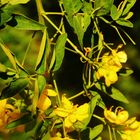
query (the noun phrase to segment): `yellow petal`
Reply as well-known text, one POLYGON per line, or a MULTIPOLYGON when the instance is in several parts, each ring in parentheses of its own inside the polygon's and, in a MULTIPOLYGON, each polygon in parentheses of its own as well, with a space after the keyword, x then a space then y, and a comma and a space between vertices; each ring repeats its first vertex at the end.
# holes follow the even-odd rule
POLYGON ((116 122, 114 123, 119 124, 124 124, 126 120, 127 122, 129 115, 128 111, 124 111, 126 110, 118 112, 117 119, 116 117, 116 122))
POLYGON ((68 116, 64 121, 64 126, 68 128, 72 127, 73 125, 73 124, 69 118, 68 116))
POLYGON ((67 117, 68 115, 70 110, 67 110, 63 108, 58 108, 54 110, 54 113, 59 116, 62 117, 67 117))
POLYGON ((68 116, 69 120, 73 123, 75 123, 77 119, 75 114, 72 114, 68 116))
POLYGON ((50 96, 57 96, 57 95, 56 91, 55 91, 51 89, 47 89, 47 93, 48 91, 47 95, 50 96))
POLYGON ((107 120, 112 123, 115 123, 117 117, 115 113, 109 110, 105 109, 104 111, 104 115, 107 120))
POLYGON ((82 121, 88 117, 89 115, 89 105, 90 104, 86 103, 77 108, 76 112, 74 112, 75 115, 78 121, 82 121))
POLYGON ((41 96, 39 98, 37 105, 38 108, 43 111, 47 110, 51 105, 51 101, 50 100, 45 94, 41 94, 41 96))
POLYGON ((63 94, 62 99, 62 107, 66 109, 71 110, 73 107, 72 101, 71 103, 63 94))
POLYGON ((123 51, 121 51, 117 53, 117 57, 118 57, 120 62, 122 63, 126 63, 127 59, 127 54, 123 51))
POLYGON ((0 115, 1 113, 2 112, 3 112, 5 108, 7 101, 7 99, 3 99, 5 100, 0 100, 0 115))
POLYGON ((113 71, 108 71, 105 76, 105 83, 108 87, 109 86, 117 81, 118 79, 117 73, 113 71))

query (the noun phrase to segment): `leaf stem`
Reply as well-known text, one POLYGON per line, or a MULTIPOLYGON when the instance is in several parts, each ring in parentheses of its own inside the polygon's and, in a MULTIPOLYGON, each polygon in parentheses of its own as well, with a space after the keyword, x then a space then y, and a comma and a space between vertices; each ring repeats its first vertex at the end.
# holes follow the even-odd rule
POLYGON ((112 136, 111 127, 108 125, 107 125, 109 133, 109 139, 112 140, 113 140, 112 136))
POLYGON ((37 9, 39 21, 40 23, 44 23, 44 18, 43 20, 42 14, 44 11, 42 3, 42 0, 35 0, 36 2, 37 9))
POLYGON ((58 101, 58 105, 61 106, 61 103, 60 96, 57 86, 56 81, 57 80, 53 79, 53 83, 57 94, 58 101))
POLYGON ((113 134, 114 140, 117 140, 116 135, 115 128, 112 128, 113 132, 113 134))
MULTIPOLYGON (((77 53, 78 54, 84 59, 90 63, 93 63, 90 59, 85 56, 77 47, 77 46, 72 43, 74 42, 71 42, 67 37, 67 41, 73 48, 77 53)), ((45 19, 57 30, 60 34, 63 34, 63 32, 50 20, 44 13, 42 14, 45 19)))

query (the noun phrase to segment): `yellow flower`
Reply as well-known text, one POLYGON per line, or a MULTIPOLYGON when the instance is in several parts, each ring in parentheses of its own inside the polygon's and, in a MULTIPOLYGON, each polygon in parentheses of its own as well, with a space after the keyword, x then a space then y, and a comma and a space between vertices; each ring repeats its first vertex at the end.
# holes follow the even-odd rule
POLYGON ((60 117, 64 118, 64 124, 66 128, 71 128, 75 122, 79 121, 81 122, 89 116, 89 105, 90 104, 86 103, 78 107, 78 105, 73 105, 73 103, 68 100, 65 96, 62 96, 62 106, 55 109, 54 112, 54 113, 60 117))
POLYGON ((133 121, 130 125, 126 126, 122 132, 121 138, 123 139, 121 140, 140 140, 140 121, 139 123, 136 119, 135 121, 133 121))
POLYGON ((16 108, 10 104, 7 103, 7 99, 3 99, 5 100, 0 100, 0 131, 6 133, 10 130, 6 129, 5 130, 5 126, 9 123, 17 119, 21 116, 20 110, 16 108))
POLYGON ((104 111, 104 115, 107 120, 111 123, 113 123, 117 125, 125 125, 125 123, 128 119, 129 115, 127 111, 125 110, 121 110, 123 109, 119 107, 115 109, 115 112, 112 111, 112 106, 109 110, 105 109, 104 111))
POLYGON ((51 101, 49 97, 50 96, 56 96, 57 94, 54 90, 45 88, 45 89, 40 96, 38 101, 37 106, 40 110, 41 111, 43 112, 48 109, 51 105, 51 101))
POLYGON ((101 62, 99 62, 99 67, 96 73, 96 75, 97 79, 101 79, 99 78, 104 77, 105 81, 105 83, 108 87, 109 86, 114 83, 118 80, 118 77, 117 72, 122 68, 122 64, 120 63, 125 63, 127 60, 127 56, 125 52, 123 51, 116 52, 118 51, 116 50, 112 50, 111 54, 107 53, 105 53, 102 57, 101 62))

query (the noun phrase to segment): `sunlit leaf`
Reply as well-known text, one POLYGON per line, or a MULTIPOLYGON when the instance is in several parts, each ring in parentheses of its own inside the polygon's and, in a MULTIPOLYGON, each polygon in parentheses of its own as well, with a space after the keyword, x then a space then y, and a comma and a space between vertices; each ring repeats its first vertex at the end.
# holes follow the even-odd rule
POLYGON ((14 56, 14 54, 6 47, 0 42, 0 46, 4 52, 7 56, 12 65, 13 65, 14 69, 17 69, 16 62, 14 56))
POLYGON ((95 0, 94 5, 95 10, 96 9, 100 9, 98 10, 97 11, 97 16, 107 15, 105 14, 109 13, 110 10, 113 4, 114 0, 95 0))
POLYGON ((56 58, 54 67, 53 71, 57 71, 60 67, 63 61, 64 56, 65 52, 65 45, 67 37, 67 34, 65 33, 61 35, 60 35, 57 40, 56 43, 55 48, 55 52, 56 58))
POLYGON ((10 82, 9 86, 7 86, 7 87, 3 89, 1 94, 0 99, 4 99, 7 98, 12 97, 26 88, 29 83, 29 79, 27 78, 21 78, 14 80, 10 82))
POLYGON ((35 70, 39 72, 40 73, 44 74, 46 70, 46 60, 49 50, 48 52, 49 46, 48 39, 48 35, 46 30, 44 30, 42 40, 41 41, 39 53, 37 59, 35 70))
POLYGON ((86 129, 87 126, 91 119, 95 108, 97 104, 97 102, 100 97, 97 95, 93 97, 89 103, 90 109, 89 113, 89 117, 83 121, 83 126, 82 130, 86 129))
POLYGON ((76 34, 78 38, 79 44, 80 42, 81 47, 83 47, 83 41, 84 33, 85 33, 87 29, 90 24, 91 20, 91 16, 89 14, 85 13, 84 15, 80 15, 70 16, 67 17, 71 26, 73 27, 74 31, 76 34))
POLYGON ((31 0, 1 0, 1 3, 2 5, 7 3, 13 5, 20 4, 24 4, 30 1, 31 0))
POLYGON ((117 20, 121 15, 122 13, 120 9, 119 11, 115 5, 112 5, 111 10, 110 16, 111 16, 113 20, 117 20))
POLYGON ((50 62, 48 70, 48 72, 49 74, 52 69, 54 65, 56 57, 55 53, 55 49, 53 49, 53 50, 50 62))
POLYGON ((127 20, 129 19, 133 16, 133 12, 129 12, 125 18, 123 19, 127 20))
POLYGON ((132 23, 128 20, 126 20, 122 18, 119 19, 115 22, 120 25, 133 28, 133 23, 132 23))
POLYGON ((83 5, 82 10, 84 13, 91 14, 92 11, 93 13, 93 10, 92 3, 91 3, 84 1, 83 0, 83 5))
POLYGON ((128 0, 128 2, 122 14, 123 15, 127 14, 134 5, 136 2, 136 0, 128 0))
POLYGON ((90 135, 89 133, 90 140, 92 140, 100 134, 103 130, 103 125, 101 124, 94 127, 95 128, 90 128, 90 135))
POLYGON ((43 25, 34 20, 31 19, 23 15, 14 14, 12 20, 10 20, 7 24, 17 29, 24 30, 44 30, 46 27, 43 25))
POLYGON ((0 72, 6 72, 7 69, 6 66, 1 63, 0 64, 0 72))
POLYGON ((81 46, 83 47, 83 39, 84 33, 82 25, 83 21, 83 16, 73 16, 73 25, 74 31, 78 37, 78 40, 81 46))
POLYGON ((63 0, 63 2, 64 8, 67 14, 69 14, 73 15, 79 11, 82 7, 82 3, 81 0, 63 0))
POLYGON ((25 115, 18 119, 14 121, 9 123, 9 124, 5 127, 9 129, 10 128, 14 128, 20 125, 25 124, 33 120, 33 118, 31 114, 25 114, 25 115))

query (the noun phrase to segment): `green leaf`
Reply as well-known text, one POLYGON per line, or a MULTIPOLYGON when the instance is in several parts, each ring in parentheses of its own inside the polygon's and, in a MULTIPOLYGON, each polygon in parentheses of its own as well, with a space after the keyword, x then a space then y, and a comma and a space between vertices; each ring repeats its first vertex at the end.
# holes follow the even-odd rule
POLYGON ((110 16, 111 16, 113 20, 116 20, 120 18, 118 17, 120 17, 122 13, 120 9, 119 11, 115 5, 112 5, 111 10, 110 16))
POLYGON ((65 33, 63 34, 61 34, 58 38, 56 42, 55 48, 55 52, 56 58, 53 71, 57 71, 60 67, 63 61, 64 56, 65 52, 65 45, 67 37, 67 34, 65 33))
POLYGON ((133 28, 133 23, 132 23, 128 20, 126 20, 122 18, 119 19, 115 22, 120 25, 133 28))
POLYGON ((55 49, 53 49, 53 50, 50 62, 48 70, 48 72, 49 74, 52 69, 54 65, 56 57, 55 53, 55 49))
POLYGON ((105 85, 97 83, 96 84, 95 86, 100 90, 115 100, 125 103, 129 103, 129 102, 125 96, 117 89, 114 87, 108 87, 108 89, 105 85))
POLYGON ((20 4, 24 4, 30 1, 31 0, 9 0, 9 4, 13 5, 20 4))
POLYGON ((126 20, 130 19, 133 15, 133 12, 129 12, 124 19, 126 20))
POLYGON ((10 82, 9 86, 7 86, 7 87, 3 89, 1 94, 0 99, 4 99, 7 98, 12 97, 26 88, 29 83, 29 79, 27 78, 21 78, 14 80, 10 82))
POLYGON ((133 70, 127 67, 123 69, 119 72, 119 75, 127 77, 133 73, 133 70))
POLYGON ((1 73, 5 73, 7 69, 8 68, 4 65, 0 63, 0 73, 3 72, 1 73))
POLYGON ((36 109, 39 95, 39 89, 38 84, 39 86, 37 79, 35 80, 34 91, 34 96, 32 98, 32 112, 35 116, 36 112, 36 109))
POLYGON ((2 0, 0 1, 2 5, 6 4, 7 3, 13 5, 20 4, 24 4, 30 1, 31 0, 2 0))
POLYGON ((87 126, 91 119, 95 108, 97 104, 98 99, 100 98, 99 95, 97 95, 93 97, 89 103, 90 108, 89 113, 89 117, 88 118, 84 120, 82 126, 83 124, 82 128, 82 131, 87 128, 87 126))
POLYGON ((92 140, 98 136, 103 130, 103 124, 101 124, 94 127, 95 128, 90 128, 90 131, 89 136, 90 140, 92 140))
POLYGON ((48 37, 47 30, 44 30, 42 40, 41 41, 39 53, 37 59, 35 70, 40 73, 43 74, 45 73, 46 69, 46 59, 48 55, 50 47, 49 46, 48 37))
POLYGON ((128 103, 129 103, 129 102, 125 96, 117 89, 113 87, 111 89, 111 94, 109 94, 110 97, 121 102, 128 103))
POLYGON ((71 26, 73 27, 74 31, 76 34, 78 38, 78 42, 79 41, 81 47, 83 47, 83 40, 84 34, 90 24, 91 20, 91 16, 89 14, 85 13, 84 15, 77 15, 71 16, 67 16, 67 18, 71 26))
POLYGON ((95 0, 94 5, 94 9, 100 9, 98 10, 97 11, 96 15, 99 16, 105 15, 108 14, 113 4, 114 0, 95 0))
POLYGON ((50 131, 46 131, 48 132, 43 136, 42 140, 47 140, 51 139, 50 131))
POLYGON ((13 66, 16 71, 17 69, 16 62, 14 56, 14 54, 8 49, 10 48, 5 47, 0 41, 0 45, 2 49, 7 56, 9 60, 13 66))
POLYGON ((134 5, 136 2, 136 0, 128 0, 128 2, 122 14, 123 15, 127 14, 134 5))
POLYGON ((107 108, 106 107, 106 106, 98 92, 99 91, 95 91, 91 90, 88 92, 90 92, 92 96, 96 96, 97 94, 99 96, 98 103, 97 105, 103 109, 107 108))
POLYGON ((73 15, 79 11, 82 7, 82 3, 81 0, 63 0, 63 5, 65 10, 67 14, 73 15))
POLYGON ((83 47, 83 39, 84 33, 82 25, 83 21, 83 16, 73 16, 73 25, 74 31, 76 34, 78 38, 78 40, 81 46, 83 47))
POLYGON ((31 114, 25 114, 25 115, 18 119, 9 123, 6 127, 7 129, 14 128, 20 125, 25 124, 33 120, 33 118, 31 114))
POLYGON ((0 7, 0 26, 1 26, 6 23, 12 19, 12 13, 16 12, 18 8, 17 6, 9 5, 2 5, 4 6, 0 7))
POLYGON ((90 14, 94 11, 93 10, 92 3, 86 2, 87 1, 83 1, 83 6, 81 10, 85 13, 90 14))
POLYGON ((46 78, 44 76, 40 75, 38 75, 37 80, 39 92, 39 96, 44 89, 45 89, 46 83, 46 78))
POLYGON ((8 25, 10 25, 17 29, 24 30, 44 30, 46 27, 43 25, 34 20, 31 19, 23 15, 14 14, 13 17, 13 18, 9 23, 8 21, 8 25))

